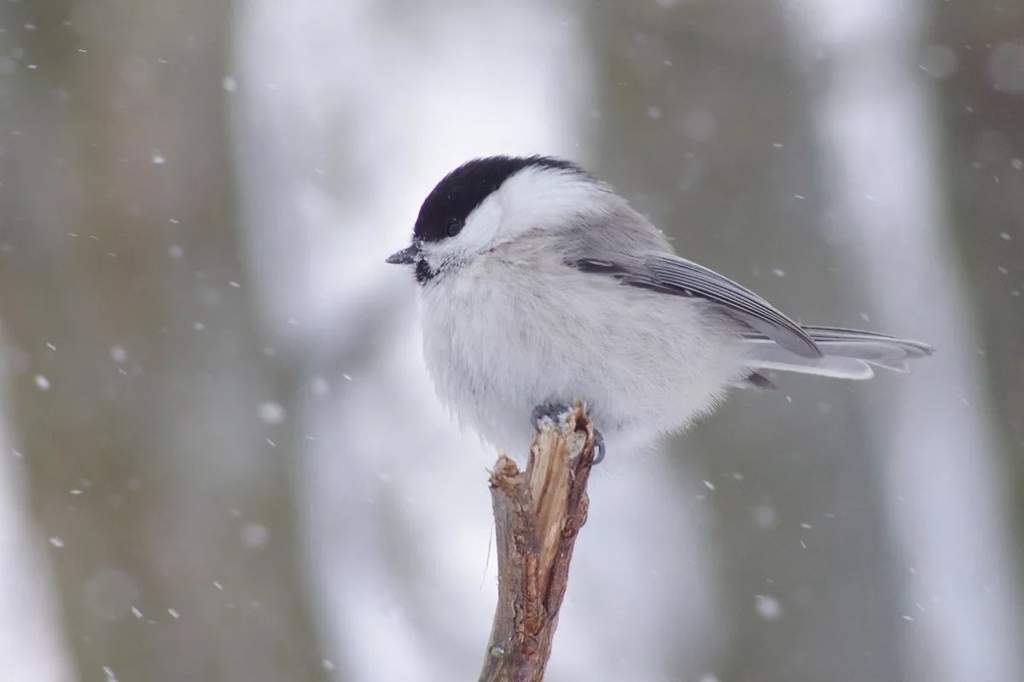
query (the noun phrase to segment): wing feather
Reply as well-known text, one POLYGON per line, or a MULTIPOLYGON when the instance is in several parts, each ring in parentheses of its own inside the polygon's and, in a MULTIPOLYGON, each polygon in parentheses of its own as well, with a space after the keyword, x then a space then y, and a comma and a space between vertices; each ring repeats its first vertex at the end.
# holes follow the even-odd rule
POLYGON ((710 269, 688 260, 667 253, 649 253, 619 260, 579 258, 568 261, 569 265, 583 271, 610 275, 627 285, 661 292, 666 294, 704 299, 719 306, 727 313, 768 337, 784 348, 803 357, 817 358, 822 356, 822 352, 808 333, 799 325, 752 291, 710 269))

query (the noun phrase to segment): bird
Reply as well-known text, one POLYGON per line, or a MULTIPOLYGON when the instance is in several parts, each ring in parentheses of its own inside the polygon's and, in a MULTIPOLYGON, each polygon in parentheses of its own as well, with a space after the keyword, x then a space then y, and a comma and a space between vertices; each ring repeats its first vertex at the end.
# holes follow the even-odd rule
POLYGON ((511 453, 525 446, 543 418, 552 418, 577 401, 583 401, 600 436, 599 460, 606 451, 647 447, 663 435, 680 431, 714 410, 733 388, 773 389, 766 371, 781 371, 851 380, 870 379, 875 368, 906 372, 908 361, 933 354, 932 346, 919 341, 844 327, 799 324, 759 295, 723 275, 678 255, 664 234, 611 187, 572 161, 552 156, 499 156, 472 159, 446 174, 426 196, 416 217, 410 245, 386 258, 387 263, 411 266, 420 292, 423 357, 438 396, 460 424, 474 429, 485 442, 511 453))

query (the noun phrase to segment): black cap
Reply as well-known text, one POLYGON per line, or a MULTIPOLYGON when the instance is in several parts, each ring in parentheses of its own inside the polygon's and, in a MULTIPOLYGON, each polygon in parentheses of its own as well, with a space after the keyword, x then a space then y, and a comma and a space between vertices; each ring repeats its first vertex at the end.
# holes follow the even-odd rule
POLYGON ((427 242, 437 241, 458 234, 470 213, 511 176, 523 169, 532 166, 584 173, 581 169, 571 162, 551 157, 541 156, 518 157, 494 156, 470 161, 458 167, 443 178, 424 200, 415 224, 414 239, 427 242))

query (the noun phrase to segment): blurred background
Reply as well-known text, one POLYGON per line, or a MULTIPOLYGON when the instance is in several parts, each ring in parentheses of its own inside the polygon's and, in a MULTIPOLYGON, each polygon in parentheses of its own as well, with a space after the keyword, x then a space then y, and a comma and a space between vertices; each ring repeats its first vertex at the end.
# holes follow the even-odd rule
POLYGON ((496 454, 453 424, 434 396, 420 357, 416 284, 382 258, 406 244, 419 203, 440 176, 467 158, 494 153, 547 153, 571 157, 609 181, 671 236, 679 251, 752 287, 798 319, 881 330, 933 342, 940 352, 907 375, 885 374, 866 384, 780 376, 776 393, 739 393, 715 416, 648 453, 612 452, 591 481, 591 518, 581 537, 548 676, 552 680, 727 682, 904 680, 936 682, 1024 680, 1024 297, 1024 3, 1006 1, 686 0, 521 2, 12 0, 0 9, 0 678, 20 680, 475 680, 490 627, 496 591, 486 473, 496 454))

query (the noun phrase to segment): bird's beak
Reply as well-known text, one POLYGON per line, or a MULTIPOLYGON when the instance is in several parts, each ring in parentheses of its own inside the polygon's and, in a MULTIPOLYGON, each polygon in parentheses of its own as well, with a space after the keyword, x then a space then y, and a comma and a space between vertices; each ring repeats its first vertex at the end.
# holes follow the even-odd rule
POLYGON ((420 248, 417 242, 413 242, 410 246, 387 257, 386 262, 390 264, 411 264, 415 262, 420 253, 420 248))

